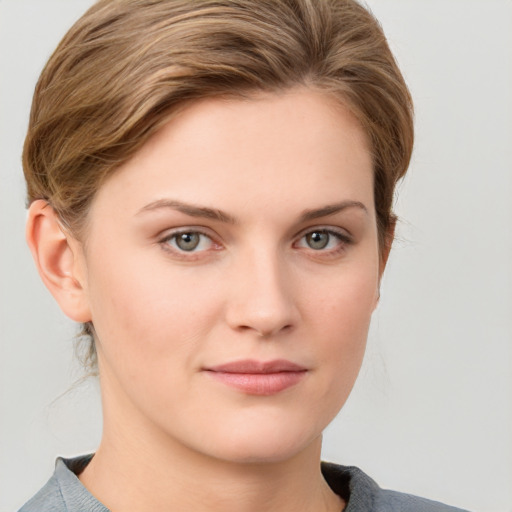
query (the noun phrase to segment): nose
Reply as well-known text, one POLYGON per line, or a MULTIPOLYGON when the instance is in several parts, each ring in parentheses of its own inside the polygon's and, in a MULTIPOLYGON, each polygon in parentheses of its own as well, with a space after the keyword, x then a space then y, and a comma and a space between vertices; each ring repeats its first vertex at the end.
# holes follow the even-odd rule
POLYGON ((286 267, 286 263, 275 254, 258 252, 249 255, 244 262, 238 265, 235 274, 231 276, 232 280, 231 285, 232 291, 226 314, 227 323, 231 328, 240 332, 251 332, 261 337, 273 337, 285 331, 291 331, 297 324, 299 320, 299 312, 292 274, 286 267))

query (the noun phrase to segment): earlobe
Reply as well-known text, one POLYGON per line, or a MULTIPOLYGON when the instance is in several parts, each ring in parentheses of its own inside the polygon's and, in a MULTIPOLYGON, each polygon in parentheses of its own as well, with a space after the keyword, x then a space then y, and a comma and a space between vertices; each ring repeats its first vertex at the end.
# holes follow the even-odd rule
POLYGON ((87 322, 91 320, 84 280, 83 260, 79 243, 62 229, 58 216, 53 208, 45 200, 36 200, 30 205, 26 229, 26 238, 39 273, 44 283, 57 302, 64 313, 73 320, 80 322, 87 322))

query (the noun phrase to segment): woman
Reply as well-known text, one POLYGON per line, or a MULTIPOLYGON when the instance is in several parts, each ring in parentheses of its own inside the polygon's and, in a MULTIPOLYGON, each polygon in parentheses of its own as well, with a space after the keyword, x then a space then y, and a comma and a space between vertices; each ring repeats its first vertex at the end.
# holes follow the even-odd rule
POLYGON ((395 218, 391 210, 394 186, 406 171, 413 145, 412 110, 409 93, 375 19, 354 1, 109 1, 99 1, 70 30, 48 63, 37 86, 23 157, 30 206, 26 235, 40 275, 65 314, 82 325, 90 339, 89 364, 99 372, 104 416, 103 438, 95 455, 58 462, 53 478, 22 510, 301 510, 306 511, 455 510, 437 503, 382 489, 358 469, 319 463, 322 432, 346 401, 361 365, 370 318, 379 298, 379 286, 393 238, 395 218))

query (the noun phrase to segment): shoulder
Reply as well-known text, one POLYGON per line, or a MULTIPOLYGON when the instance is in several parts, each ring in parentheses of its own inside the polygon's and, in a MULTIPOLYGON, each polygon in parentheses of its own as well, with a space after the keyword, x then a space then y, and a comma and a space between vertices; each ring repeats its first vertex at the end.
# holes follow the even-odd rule
POLYGON ((18 512, 63 512, 67 510, 65 504, 57 479, 54 474, 43 488, 24 505, 18 512))
POLYGON ((438 502, 407 494, 388 490, 381 490, 381 491, 376 500, 376 505, 375 510, 381 512, 407 512, 411 511, 418 512, 468 512, 460 509, 438 502))
POLYGON ((399 492, 381 489, 375 481, 358 468, 354 467, 341 466, 329 463, 322 463, 322 471, 327 482, 331 488, 348 502, 345 512, 468 512, 438 502, 399 492))
POLYGON ((81 483, 77 476, 85 467, 93 456, 89 455, 72 459, 57 459, 55 471, 53 475, 43 488, 20 509, 19 512, 107 512, 109 511, 93 497, 81 483))

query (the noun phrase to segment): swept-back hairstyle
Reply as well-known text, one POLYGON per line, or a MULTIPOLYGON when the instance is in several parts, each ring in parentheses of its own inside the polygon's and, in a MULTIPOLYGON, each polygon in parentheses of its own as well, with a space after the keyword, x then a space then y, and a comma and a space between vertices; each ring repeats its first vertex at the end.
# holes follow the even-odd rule
MULTIPOLYGON (((99 0, 79 19, 63 39, 47 63, 36 87, 23 155, 23 164, 28 190, 28 200, 45 199, 57 212, 63 224, 77 239, 84 239, 88 210, 97 190, 108 176, 134 155, 137 150, 184 105, 198 99, 217 96, 247 96, 259 92, 279 92, 298 86, 311 87, 336 97, 356 116, 367 135, 373 158, 374 172, 374 194, 381 250, 391 243, 387 234, 394 221, 392 206, 395 184, 406 172, 411 156, 413 141, 412 103, 409 92, 379 24, 369 11, 354 0, 99 0)), ((94 359, 94 343, 91 339, 89 356, 94 359)), ((92 325, 85 324, 85 333, 93 334, 92 325)))

